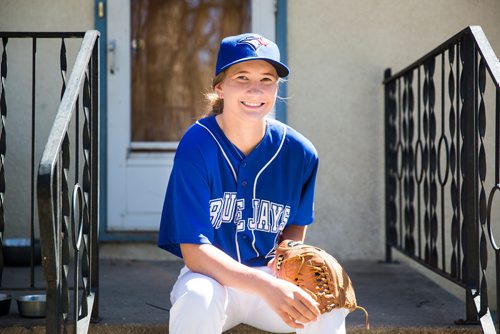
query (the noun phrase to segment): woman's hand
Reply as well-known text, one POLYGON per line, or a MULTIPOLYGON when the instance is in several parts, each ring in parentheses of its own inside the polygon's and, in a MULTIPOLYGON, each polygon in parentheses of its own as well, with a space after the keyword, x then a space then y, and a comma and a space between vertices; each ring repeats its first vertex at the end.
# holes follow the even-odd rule
POLYGON ((275 257, 274 257, 267 263, 267 267, 271 269, 273 273, 273 275, 277 276, 276 275, 275 264, 275 257))
POLYGON ((282 319, 285 323, 294 328, 303 328, 305 323, 317 320, 320 315, 318 304, 310 295, 299 287, 287 281, 270 276, 269 284, 262 284, 260 292, 261 296, 282 319))

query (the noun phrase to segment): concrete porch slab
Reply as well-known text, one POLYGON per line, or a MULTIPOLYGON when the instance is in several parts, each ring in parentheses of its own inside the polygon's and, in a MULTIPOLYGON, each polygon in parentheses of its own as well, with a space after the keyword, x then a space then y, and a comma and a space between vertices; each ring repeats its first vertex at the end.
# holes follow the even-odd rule
MULTIPOLYGON (((404 263, 394 264, 386 264, 373 261, 348 261, 343 264, 352 279, 356 291, 358 304, 366 308, 369 313, 371 333, 482 333, 479 326, 462 327, 454 325, 454 321, 465 316, 465 306, 463 302, 434 283, 429 279, 404 263)), ((181 261, 173 259, 161 261, 102 259, 100 269, 99 323, 92 325, 90 333, 166 333, 170 306, 169 293, 172 286, 182 265, 181 261)), ((44 319, 28 319, 19 317, 15 303, 13 302, 10 315, 0 318, 0 332, 8 334, 39 333, 44 319)), ((348 315, 347 322, 348 333, 364 333, 364 315, 360 310, 348 315)), ((5 269, 4 274, 3 286, 10 285, 29 274, 29 268, 5 269)), ((238 326, 227 334, 252 333, 264 333, 245 326, 238 326)), ((11 291, 13 295, 24 293, 21 291, 11 291)))

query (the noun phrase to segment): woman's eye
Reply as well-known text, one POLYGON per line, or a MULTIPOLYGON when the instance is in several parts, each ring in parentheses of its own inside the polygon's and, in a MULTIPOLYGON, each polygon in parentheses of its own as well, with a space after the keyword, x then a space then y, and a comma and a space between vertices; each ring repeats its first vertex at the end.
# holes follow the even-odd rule
POLYGON ((275 81, 274 79, 269 77, 266 77, 261 80, 261 81, 267 84, 274 83, 275 81))
POLYGON ((238 76, 237 79, 240 80, 245 80, 245 81, 249 79, 245 76, 241 75, 242 76, 238 76))

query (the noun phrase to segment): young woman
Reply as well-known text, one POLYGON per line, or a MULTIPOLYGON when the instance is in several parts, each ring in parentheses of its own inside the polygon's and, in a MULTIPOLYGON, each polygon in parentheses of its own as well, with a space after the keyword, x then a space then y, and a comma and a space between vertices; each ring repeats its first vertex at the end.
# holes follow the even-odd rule
POLYGON ((275 43, 257 34, 245 34, 224 38, 220 45, 213 88, 212 112, 192 125, 184 135, 177 150, 164 204, 159 236, 159 247, 183 258, 186 264, 171 292, 170 334, 220 333, 242 323, 271 332, 324 333, 345 333, 344 319, 348 312, 345 308, 320 315, 315 299, 292 283, 274 277, 269 266, 273 259, 276 246, 281 239, 304 240, 307 226, 313 222, 313 200, 318 161, 317 153, 310 141, 293 129, 277 121, 266 118, 275 104, 280 78, 288 76, 289 70, 280 60, 279 50, 275 43))

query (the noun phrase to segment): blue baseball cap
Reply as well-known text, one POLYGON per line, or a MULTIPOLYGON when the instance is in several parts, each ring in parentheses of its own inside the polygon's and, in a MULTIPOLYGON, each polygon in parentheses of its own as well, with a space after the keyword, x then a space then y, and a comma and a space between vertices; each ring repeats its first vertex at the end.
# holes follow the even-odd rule
POLYGON ((268 62, 275 67, 276 70, 279 77, 287 77, 290 71, 288 67, 280 61, 280 54, 278 46, 273 42, 255 33, 248 33, 235 36, 230 36, 223 39, 220 45, 216 66, 216 76, 232 65, 246 61, 255 60, 263 60, 268 62))

